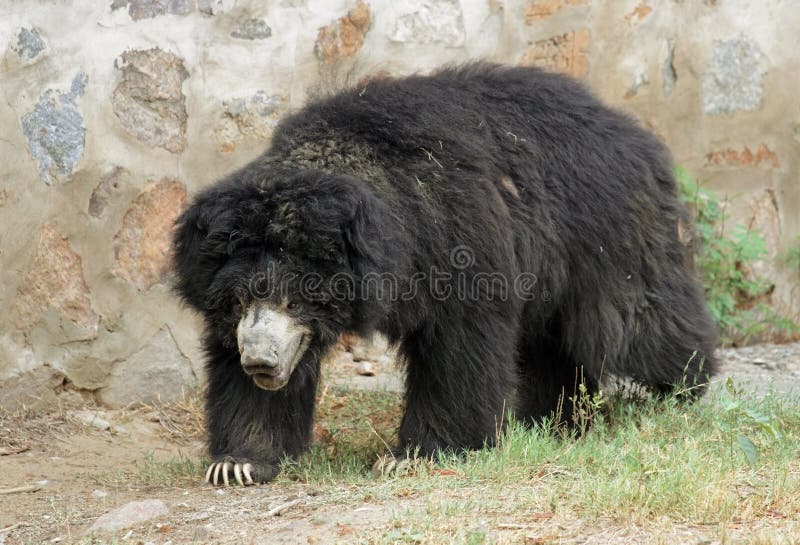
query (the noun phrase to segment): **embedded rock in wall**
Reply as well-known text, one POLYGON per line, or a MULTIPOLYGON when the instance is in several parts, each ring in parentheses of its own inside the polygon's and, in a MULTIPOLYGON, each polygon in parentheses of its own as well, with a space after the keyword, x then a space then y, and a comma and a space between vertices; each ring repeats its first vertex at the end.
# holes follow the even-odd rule
POLYGON ((145 403, 157 401, 169 402, 181 399, 183 392, 196 386, 197 381, 188 358, 180 351, 169 329, 165 328, 158 331, 142 349, 114 366, 109 375, 105 386, 97 391, 98 398, 103 404, 113 407, 123 407, 132 403, 141 402, 145 403))
POLYGON ((750 111, 760 107, 763 93, 763 77, 766 72, 766 58, 757 44, 742 36, 732 40, 715 42, 711 63, 702 80, 702 99, 703 111, 710 115, 732 114, 739 110, 750 111))
POLYGON ((559 36, 537 41, 531 44, 521 57, 519 64, 525 66, 537 66, 563 73, 579 78, 587 74, 589 65, 587 52, 590 40, 590 34, 588 29, 582 29, 577 31, 571 31, 559 36))
POLYGON ((38 29, 34 27, 28 28, 22 27, 17 34, 17 41, 10 44, 10 49, 16 53, 24 62, 32 62, 38 60, 42 54, 46 49, 46 45, 38 29))
POLYGON ((717 150, 707 153, 705 158, 708 165, 714 165, 738 167, 747 166, 759 166, 764 165, 765 167, 778 168, 780 164, 777 154, 766 145, 762 143, 753 151, 746 145, 740 150, 730 148, 717 150))
POLYGON ((84 92, 88 77, 84 74, 78 74, 72 82, 70 92, 64 93, 50 89, 43 94, 32 111, 22 117, 22 130, 28 140, 28 148, 31 155, 38 163, 41 178, 49 185, 56 181, 65 180, 73 173, 84 152, 86 130, 83 123, 83 118, 76 105, 76 101, 84 92))
POLYGON ((538 21, 546 18, 560 11, 567 6, 581 6, 589 4, 589 0, 533 0, 528 5, 524 14, 526 24, 533 25, 538 21))
POLYGON ((766 249, 765 259, 754 262, 750 265, 757 276, 774 281, 778 276, 776 268, 776 261, 781 235, 781 226, 777 198, 774 190, 768 188, 751 199, 749 204, 750 218, 747 224, 764 238, 766 249))
POLYGON ((372 16, 369 6, 362 0, 358 0, 355 6, 343 17, 331 24, 319 29, 314 51, 318 59, 329 64, 333 64, 345 58, 354 56, 363 46, 365 36, 372 23, 372 16))
POLYGON ((223 102, 223 117, 221 125, 215 129, 214 136, 219 144, 219 150, 223 152, 232 152, 243 136, 249 136, 264 139, 268 138, 277 125, 281 109, 285 106, 286 98, 276 95, 268 95, 263 91, 259 91, 250 97, 233 99, 223 102))
POLYGON ((165 179, 153 184, 148 184, 143 192, 137 196, 123 218, 123 225, 114 239, 114 250, 117 263, 113 270, 114 274, 129 281, 140 290, 144 291, 160 281, 163 275, 168 271, 171 233, 174 222, 184 207, 186 200, 186 189, 179 181, 165 179))
POLYGON ((644 20, 654 9, 645 3, 643 2, 635 7, 632 11, 625 16, 625 20, 628 24, 633 25, 637 24, 644 20))
POLYGON ((235 29, 231 32, 231 36, 238 39, 255 40, 260 40, 268 38, 272 36, 272 30, 264 20, 255 18, 248 18, 238 23, 235 29))
POLYGON ((409 0, 403 3, 407 8, 401 16, 396 21, 394 30, 390 36, 391 41, 403 43, 414 43, 421 44, 440 43, 450 47, 462 47, 465 42, 465 29, 462 10, 459 0, 409 0))
POLYGON ((662 66, 661 75, 662 73, 662 88, 665 97, 669 97, 672 92, 677 81, 677 73, 674 65, 675 45, 674 40, 666 40, 666 56, 662 66))
POLYGON ((129 14, 133 20, 137 20, 156 17, 162 15, 168 14, 177 15, 187 15, 196 11, 207 14, 213 13, 211 0, 114 0, 111 4, 111 9, 114 10, 127 7, 129 14))
POLYGON ((32 266, 18 291, 18 295, 12 311, 20 329, 25 330, 37 324, 46 310, 51 308, 56 310, 60 316, 70 321, 80 328, 85 334, 84 338, 95 338, 99 320, 91 305, 89 290, 83 276, 81 257, 73 251, 67 238, 56 231, 52 226, 46 225, 40 229, 38 246, 32 266))
POLYGON ((185 149, 187 115, 182 85, 189 75, 182 59, 173 54, 157 48, 146 50, 136 50, 126 51, 117 61, 116 67, 121 71, 121 80, 114 92, 112 99, 113 110, 125 129, 143 143, 164 148, 173 153, 181 152, 185 149))
POLYGON ((89 215, 94 218, 98 218, 102 216, 110 198, 114 194, 119 190, 119 178, 126 171, 121 167, 117 166, 110 172, 102 177, 91 194, 89 201, 88 208, 89 215))

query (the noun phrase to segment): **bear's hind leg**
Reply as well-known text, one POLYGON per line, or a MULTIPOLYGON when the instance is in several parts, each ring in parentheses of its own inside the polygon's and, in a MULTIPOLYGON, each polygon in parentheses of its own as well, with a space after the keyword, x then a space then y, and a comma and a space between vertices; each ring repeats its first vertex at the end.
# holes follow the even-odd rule
POLYGON ((625 336, 628 343, 625 355, 614 367, 615 374, 631 378, 658 394, 676 394, 680 399, 691 400, 701 396, 717 369, 717 362, 714 354, 716 343, 715 328, 704 301, 701 289, 685 271, 676 271, 657 287, 657 297, 654 297, 646 312, 641 312, 636 319, 636 334, 625 336))

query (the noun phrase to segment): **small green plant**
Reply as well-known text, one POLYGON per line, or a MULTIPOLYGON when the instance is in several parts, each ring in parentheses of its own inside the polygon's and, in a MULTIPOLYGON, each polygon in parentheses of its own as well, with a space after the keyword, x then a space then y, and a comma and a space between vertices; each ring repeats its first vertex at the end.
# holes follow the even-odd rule
POLYGON ((763 301, 771 292, 772 284, 768 279, 762 278, 752 272, 752 263, 768 258, 765 240, 757 230, 740 224, 731 226, 726 224, 727 217, 720 199, 712 192, 704 188, 681 167, 676 167, 676 174, 682 199, 693 212, 695 244, 695 266, 703 284, 710 311, 718 326, 723 344, 727 345, 747 340, 769 329, 791 336, 800 332, 800 326, 782 315, 763 301))
POLYGON ((760 431, 769 438, 775 440, 779 439, 780 435, 771 415, 762 412, 748 404, 743 398, 743 391, 736 386, 732 378, 728 377, 725 386, 725 395, 721 400, 721 415, 717 424, 728 446, 731 463, 733 466, 736 450, 743 454, 748 464, 753 469, 756 465, 758 450, 755 443, 748 435, 754 431, 760 431))
POLYGON ((783 258, 783 262, 785 266, 791 269, 796 269, 800 273, 800 237, 797 237, 793 245, 785 254, 783 258))
POLYGON ((585 436, 591 424, 602 412, 606 404, 606 400, 601 389, 595 393, 591 393, 583 380, 580 381, 576 395, 570 398, 573 410, 572 415, 573 424, 575 425, 580 436, 585 436))
POLYGON ((465 545, 482 545, 486 543, 487 537, 487 532, 485 528, 479 528, 477 529, 472 529, 468 530, 466 536, 465 541, 465 545))

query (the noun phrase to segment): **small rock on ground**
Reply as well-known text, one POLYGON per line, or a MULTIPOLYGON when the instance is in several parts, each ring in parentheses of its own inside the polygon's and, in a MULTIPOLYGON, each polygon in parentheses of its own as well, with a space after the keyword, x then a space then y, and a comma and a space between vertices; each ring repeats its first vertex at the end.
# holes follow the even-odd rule
POLYGON ((166 505, 163 501, 156 499, 130 502, 114 510, 99 517, 90 528, 88 534, 111 532, 137 525, 156 517, 162 516, 168 514, 168 509, 166 505))

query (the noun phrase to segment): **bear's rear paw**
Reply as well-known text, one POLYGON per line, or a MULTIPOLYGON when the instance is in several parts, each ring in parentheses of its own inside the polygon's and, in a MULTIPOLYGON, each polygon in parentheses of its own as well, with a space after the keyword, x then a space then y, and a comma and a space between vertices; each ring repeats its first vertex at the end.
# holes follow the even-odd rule
POLYGON ((371 471, 374 476, 379 477, 389 476, 394 477, 412 476, 417 474, 433 465, 432 459, 422 456, 416 456, 394 455, 390 454, 380 456, 373 465, 371 471))
POLYGON ((211 463, 208 468, 205 475, 205 481, 215 486, 222 484, 226 486, 230 484, 231 476, 240 486, 245 486, 263 483, 270 481, 278 474, 279 469, 273 465, 238 461, 228 457, 220 461, 211 463))

